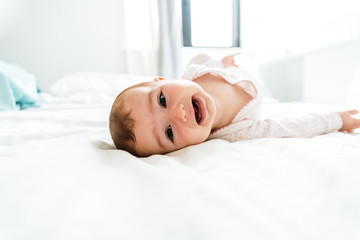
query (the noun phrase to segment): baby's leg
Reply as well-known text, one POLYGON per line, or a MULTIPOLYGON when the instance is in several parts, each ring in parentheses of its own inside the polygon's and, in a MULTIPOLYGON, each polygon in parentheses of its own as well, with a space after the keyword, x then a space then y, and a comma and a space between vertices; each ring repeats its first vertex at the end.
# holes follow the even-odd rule
POLYGON ((200 54, 196 55, 189 61, 187 65, 192 64, 196 64, 201 65, 208 61, 209 59, 210 61, 210 56, 206 54, 200 54))

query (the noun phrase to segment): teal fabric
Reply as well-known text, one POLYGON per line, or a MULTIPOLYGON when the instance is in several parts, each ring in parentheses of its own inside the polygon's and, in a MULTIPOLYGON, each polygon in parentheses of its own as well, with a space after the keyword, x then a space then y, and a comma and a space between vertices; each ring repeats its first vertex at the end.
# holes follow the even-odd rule
POLYGON ((16 65, 4 62, 5 61, 0 60, 0 111, 9 110, 21 110, 30 107, 35 107, 37 98, 37 91, 36 80, 34 76, 26 71, 20 67, 16 65))

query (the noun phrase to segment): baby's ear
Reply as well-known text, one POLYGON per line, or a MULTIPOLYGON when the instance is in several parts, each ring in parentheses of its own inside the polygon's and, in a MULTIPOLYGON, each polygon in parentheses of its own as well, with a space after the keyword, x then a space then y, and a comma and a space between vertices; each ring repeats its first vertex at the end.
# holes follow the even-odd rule
POLYGON ((162 77, 157 77, 153 79, 155 80, 153 81, 157 81, 166 80, 166 78, 162 77))

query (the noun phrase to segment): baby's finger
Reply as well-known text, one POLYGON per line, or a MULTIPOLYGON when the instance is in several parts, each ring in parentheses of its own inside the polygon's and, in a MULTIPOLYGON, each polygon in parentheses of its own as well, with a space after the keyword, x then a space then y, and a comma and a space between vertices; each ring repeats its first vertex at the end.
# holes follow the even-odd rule
POLYGON ((351 114, 349 115, 354 115, 359 113, 359 111, 355 109, 347 111, 351 114))

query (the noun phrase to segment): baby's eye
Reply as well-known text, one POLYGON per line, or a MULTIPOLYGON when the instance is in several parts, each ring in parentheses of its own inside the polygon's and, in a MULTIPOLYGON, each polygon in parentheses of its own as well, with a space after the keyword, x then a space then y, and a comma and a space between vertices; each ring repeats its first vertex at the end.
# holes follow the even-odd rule
POLYGON ((166 101, 165 97, 162 93, 161 91, 159 98, 159 101, 162 106, 166 108, 167 104, 166 106, 166 101))
POLYGON ((171 126, 172 125, 169 125, 166 131, 167 138, 168 137, 171 141, 172 143, 173 141, 173 132, 171 126))

